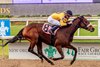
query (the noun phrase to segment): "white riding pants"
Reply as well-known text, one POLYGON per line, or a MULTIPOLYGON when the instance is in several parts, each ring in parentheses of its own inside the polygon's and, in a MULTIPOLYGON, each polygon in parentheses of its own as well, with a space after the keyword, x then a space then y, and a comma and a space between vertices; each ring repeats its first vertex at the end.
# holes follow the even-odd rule
POLYGON ((57 25, 60 26, 60 22, 59 21, 54 19, 50 16, 48 18, 48 22, 53 25, 57 25))

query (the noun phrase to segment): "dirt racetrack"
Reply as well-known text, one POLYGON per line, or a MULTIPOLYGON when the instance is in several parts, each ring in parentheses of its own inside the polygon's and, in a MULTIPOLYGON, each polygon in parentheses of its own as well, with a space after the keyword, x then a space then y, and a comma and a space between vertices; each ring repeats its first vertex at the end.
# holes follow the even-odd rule
POLYGON ((70 66, 70 61, 66 60, 53 61, 55 65, 51 65, 44 60, 44 61, 42 64, 40 60, 14 60, 4 59, 0 59, 0 67, 100 67, 100 61, 99 60, 95 61, 91 60, 76 60, 74 64, 70 66))
MULTIPOLYGON (((53 61, 55 65, 52 65, 47 62, 44 60, 43 64, 40 60, 28 60, 22 59, 24 60, 19 59, 21 60, 17 59, 18 60, 12 59, 2 59, 1 57, 0 62, 0 67, 100 67, 100 60, 99 59, 97 60, 76 60, 73 65, 70 65, 70 61, 72 60, 63 60, 53 61)), ((100 44, 96 44, 94 45, 98 45, 100 44)), ((83 44, 84 46, 86 45, 84 44, 83 44)), ((14 46, 15 46, 15 45, 14 44, 14 46)))

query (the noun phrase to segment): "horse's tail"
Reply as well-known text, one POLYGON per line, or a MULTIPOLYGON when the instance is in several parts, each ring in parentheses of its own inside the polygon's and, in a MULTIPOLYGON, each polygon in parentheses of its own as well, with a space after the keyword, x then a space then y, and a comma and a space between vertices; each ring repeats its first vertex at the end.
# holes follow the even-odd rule
POLYGON ((17 35, 4 44, 3 47, 4 47, 9 43, 13 43, 17 41, 17 40, 21 40, 23 37, 22 32, 24 28, 22 29, 21 29, 17 35))

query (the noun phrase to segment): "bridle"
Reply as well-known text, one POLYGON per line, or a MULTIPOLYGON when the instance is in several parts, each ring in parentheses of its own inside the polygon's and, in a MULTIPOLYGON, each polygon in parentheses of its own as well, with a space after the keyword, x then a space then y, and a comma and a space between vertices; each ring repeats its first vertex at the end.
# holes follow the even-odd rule
POLYGON ((83 23, 85 26, 87 28, 92 25, 91 23, 87 24, 87 21, 83 21, 83 18, 85 17, 81 16, 77 18, 81 19, 80 20, 80 23, 83 23))

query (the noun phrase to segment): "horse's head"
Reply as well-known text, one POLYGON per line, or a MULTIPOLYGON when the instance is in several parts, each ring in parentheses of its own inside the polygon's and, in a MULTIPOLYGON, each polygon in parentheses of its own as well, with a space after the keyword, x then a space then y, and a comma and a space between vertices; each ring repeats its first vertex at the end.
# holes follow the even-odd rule
POLYGON ((83 17, 85 16, 82 16, 78 17, 80 20, 80 28, 83 28, 91 32, 93 32, 95 30, 92 24, 85 18, 83 17))

